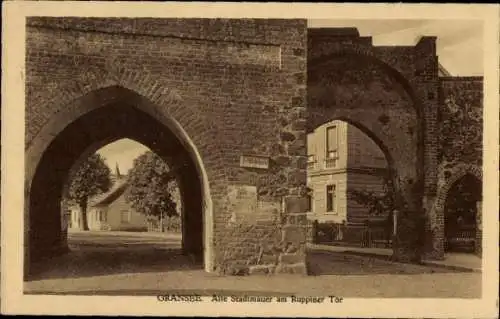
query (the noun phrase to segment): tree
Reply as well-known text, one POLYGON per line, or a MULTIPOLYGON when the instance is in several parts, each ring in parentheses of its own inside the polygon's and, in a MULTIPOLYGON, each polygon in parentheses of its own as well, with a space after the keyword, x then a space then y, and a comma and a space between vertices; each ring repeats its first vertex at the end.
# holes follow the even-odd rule
MULTIPOLYGON (((134 209, 148 217, 159 218, 162 224, 164 217, 169 217, 178 216, 175 202, 172 196, 175 190, 176 186, 174 173, 163 159, 151 151, 147 151, 135 159, 133 166, 128 175, 128 181, 129 185, 126 192, 125 197, 134 209)), ((163 232, 163 224, 161 227, 163 232)))
POLYGON ((388 178, 384 177, 383 184, 383 192, 378 194, 371 191, 361 190, 357 190, 353 189, 348 191, 351 198, 358 203, 368 208, 368 215, 386 215, 387 217, 385 225, 386 236, 390 236, 393 225, 393 214, 396 207, 395 198, 391 182, 388 178))
POLYGON ((95 153, 88 158, 78 169, 71 179, 68 196, 70 201, 75 202, 80 207, 81 215, 81 223, 83 230, 88 230, 87 211, 88 202, 89 198, 104 192, 108 191, 111 186, 111 180, 110 176, 111 172, 109 168, 100 154, 95 153))

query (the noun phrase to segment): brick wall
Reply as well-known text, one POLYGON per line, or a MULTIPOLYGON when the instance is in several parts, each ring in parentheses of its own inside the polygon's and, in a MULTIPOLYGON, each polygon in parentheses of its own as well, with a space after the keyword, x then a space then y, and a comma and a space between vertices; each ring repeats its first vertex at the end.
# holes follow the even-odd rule
MULTIPOLYGON (((436 195, 429 205, 429 216, 432 239, 428 252, 430 256, 437 258, 444 258, 444 233, 445 223, 444 214, 445 204, 448 194, 454 183, 467 174, 471 174, 481 181, 482 177, 482 145, 483 79, 479 77, 441 77, 439 84, 439 110, 437 114, 439 123, 438 136, 439 147, 437 154, 436 185, 436 195)), ((481 236, 482 230, 478 228, 476 232, 478 237, 477 242, 481 242, 481 236)), ((481 247, 476 248, 479 252, 481 247)))
POLYGON ((396 185, 410 206, 418 206, 420 199, 413 194, 413 188, 423 180, 419 169, 423 150, 419 131, 422 119, 419 99, 411 85, 414 78, 414 49, 406 47, 373 47, 367 38, 352 36, 348 37, 336 35, 333 31, 326 30, 309 33, 308 80, 308 128, 311 129, 325 122, 335 119, 342 119, 356 126, 376 142, 389 158, 389 163, 396 172, 396 185))
POLYGON ((356 127, 352 125, 349 125, 348 130, 348 149, 347 153, 348 163, 348 167, 353 168, 359 167, 360 168, 364 167, 375 168, 387 168, 388 164, 385 155, 377 144, 364 133, 356 127))
MULTIPOLYGON (((300 20, 148 19, 29 18, 27 23, 26 86, 26 147, 28 153, 41 154, 44 148, 39 146, 41 139, 51 139, 44 133, 58 114, 63 114, 61 122, 73 120, 84 109, 82 105, 72 106, 83 96, 112 85, 124 86, 155 104, 144 108, 156 118, 173 118, 184 130, 196 147, 206 168, 214 207, 213 239, 216 255, 215 268, 224 263, 224 255, 231 255, 231 260, 246 263, 254 252, 239 247, 227 248, 233 252, 221 252, 222 243, 240 236, 239 242, 256 235, 246 224, 234 225, 229 223, 231 216, 227 185, 244 185, 257 187, 258 201, 280 203, 284 195, 297 194, 305 184, 305 153, 306 21, 300 20), (241 154, 269 156, 271 164, 268 170, 248 169, 238 167, 241 154)), ((99 101, 103 104, 114 96, 103 96, 99 101)), ((272 223, 264 228, 272 232, 277 226, 272 223)), ((36 154, 28 170, 36 166, 36 154)))

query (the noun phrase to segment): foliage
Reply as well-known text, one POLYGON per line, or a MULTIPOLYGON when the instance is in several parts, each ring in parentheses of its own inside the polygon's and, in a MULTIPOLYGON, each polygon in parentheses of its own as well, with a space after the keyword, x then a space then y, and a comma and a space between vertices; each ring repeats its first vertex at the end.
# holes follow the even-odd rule
POLYGON ((134 160, 133 166, 129 173, 128 178, 129 186, 126 191, 125 198, 135 210, 150 217, 162 218, 174 216, 178 215, 175 202, 172 195, 177 187, 174 174, 165 161, 153 152, 147 151, 134 160))
POLYGON ((70 178, 71 182, 69 187, 68 198, 70 201, 79 205, 81 210, 82 226, 83 230, 88 230, 88 223, 86 215, 87 211, 88 199, 91 197, 99 194, 108 191, 111 186, 111 180, 110 176, 111 172, 109 168, 100 154, 95 153, 86 160, 70 178))
POLYGON ((440 131, 441 136, 451 137, 441 139, 441 152, 445 160, 451 161, 455 160, 476 162, 478 155, 482 149, 482 133, 481 129, 482 117, 482 99, 480 91, 474 92, 469 91, 466 95, 461 90, 459 94, 449 94, 444 102, 444 106, 441 110, 440 131))
POLYGON ((181 226, 181 221, 180 216, 170 216, 172 217, 168 217, 165 219, 163 227, 164 227, 164 231, 173 232, 178 233, 182 231, 181 226))
POLYGON ((358 203, 368 208, 368 214, 371 215, 385 215, 383 214, 391 215, 396 207, 394 194, 393 189, 390 182, 388 178, 384 178, 383 185, 383 191, 381 195, 371 191, 351 189, 348 192, 351 198, 358 203))

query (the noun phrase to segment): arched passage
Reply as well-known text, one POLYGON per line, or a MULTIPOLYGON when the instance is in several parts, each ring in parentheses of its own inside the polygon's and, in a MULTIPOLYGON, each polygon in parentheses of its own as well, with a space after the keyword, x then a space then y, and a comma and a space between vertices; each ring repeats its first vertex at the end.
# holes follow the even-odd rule
POLYGON ((385 241, 392 235, 392 213, 394 201, 393 185, 395 176, 392 166, 393 161, 389 152, 385 145, 364 126, 349 119, 341 118, 337 118, 323 124, 308 133, 308 182, 310 201, 310 215, 324 231, 317 229, 317 236, 321 233, 327 234, 325 238, 316 237, 317 240, 338 240, 358 244, 365 244, 362 233, 365 226, 375 227, 379 230, 380 236, 374 239, 385 241), (340 223, 344 226, 335 231, 340 223), (379 209, 383 206, 388 208, 379 209))
POLYGON ((408 204, 410 208, 415 209, 421 206, 423 193, 424 174, 423 165, 424 161, 423 134, 424 123, 420 105, 409 82, 398 72, 386 64, 373 57, 349 52, 339 52, 309 61, 308 70, 308 126, 309 130, 334 119, 340 119, 353 123, 377 143, 385 153, 393 175, 394 186, 402 204, 408 204))
POLYGON ((436 220, 436 225, 444 225, 444 227, 435 229, 440 237, 446 239, 437 243, 442 246, 438 247, 439 251, 444 251, 450 248, 446 243, 450 239, 446 237, 466 237, 470 239, 451 241, 471 242, 474 239, 476 252, 480 253, 481 249, 482 233, 482 172, 481 168, 475 165, 459 164, 447 169, 442 169, 440 179, 440 183, 433 209, 433 216, 436 220), (461 225, 465 225, 464 230, 457 233, 457 227, 458 218, 462 214, 469 215, 469 221, 468 226, 464 224, 464 217, 461 218, 461 225), (467 210, 456 213, 456 206, 467 206, 467 210), (456 199, 466 202, 464 203, 456 203, 456 199), (475 223, 470 222, 470 218, 475 218, 475 223), (468 193, 464 197, 462 193, 468 193))
POLYGON ((471 174, 466 174, 453 183, 448 192, 444 207, 444 214, 445 236, 446 241, 445 251, 473 251, 476 238, 476 223, 478 211, 478 207, 481 203, 482 198, 481 191, 481 181, 471 174))
POLYGON ((29 263, 42 257, 50 255, 60 248, 64 242, 61 230, 61 199, 67 178, 73 166, 104 144, 122 138, 129 138, 142 143, 170 163, 179 173, 179 181, 184 204, 184 237, 183 247, 186 252, 197 255, 203 255, 206 269, 211 271, 212 255, 211 229, 212 225, 212 203, 206 169, 199 152, 188 135, 174 119, 145 98, 134 92, 122 87, 115 86, 99 90, 83 97, 72 107, 56 115, 42 130, 27 149, 27 174, 26 219, 27 229, 25 239, 26 270, 29 270, 29 263))

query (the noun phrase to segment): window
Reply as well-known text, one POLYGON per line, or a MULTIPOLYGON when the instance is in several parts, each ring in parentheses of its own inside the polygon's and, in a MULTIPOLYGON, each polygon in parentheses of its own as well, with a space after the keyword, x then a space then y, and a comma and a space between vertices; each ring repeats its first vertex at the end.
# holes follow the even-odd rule
POLYGON ((338 144, 337 129, 336 125, 331 127, 327 128, 327 134, 326 139, 327 147, 327 151, 325 163, 325 167, 327 168, 331 168, 335 167, 337 162, 338 156, 338 144))
POLYGON ((308 169, 312 169, 316 166, 315 165, 316 160, 314 155, 308 155, 308 159, 307 166, 308 169))
POLYGON ((121 222, 124 223, 128 223, 130 220, 130 216, 129 211, 126 210, 122 210, 121 213, 121 222))
POLYGON ((307 212, 312 212, 313 210, 313 197, 312 193, 310 193, 306 195, 307 203, 307 212))
POLYGON ((99 211, 98 212, 98 220, 101 222, 105 222, 106 220, 106 212, 101 210, 99 211))
POLYGON ((327 211, 330 212, 334 212, 336 196, 336 185, 328 185, 326 191, 327 207, 327 211))

